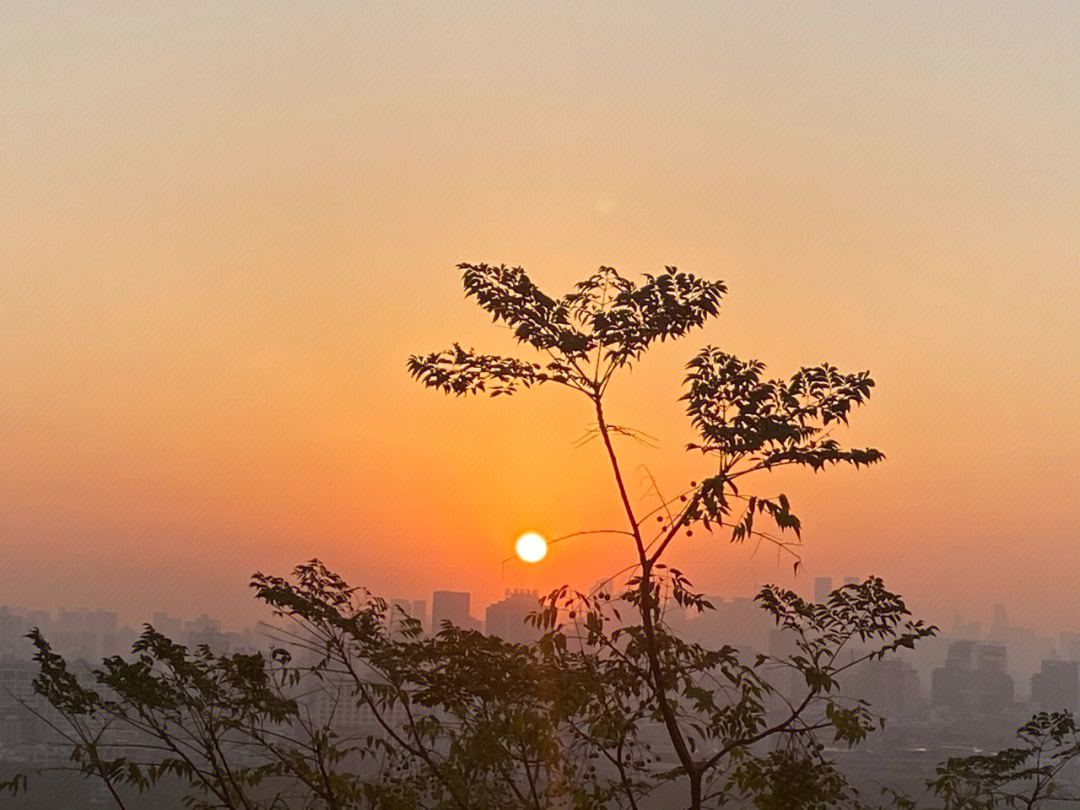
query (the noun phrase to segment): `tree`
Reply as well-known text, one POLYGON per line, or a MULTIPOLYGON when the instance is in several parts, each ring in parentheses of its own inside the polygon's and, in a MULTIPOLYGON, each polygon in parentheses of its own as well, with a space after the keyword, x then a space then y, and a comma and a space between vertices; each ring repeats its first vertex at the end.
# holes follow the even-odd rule
POLYGON ((588 403, 626 523, 619 530, 636 554, 636 564, 618 596, 559 588, 546 596, 532 620, 543 633, 535 644, 519 645, 448 626, 431 638, 376 596, 350 586, 316 560, 297 568, 292 578, 254 575, 256 597, 293 622, 290 637, 273 655, 218 655, 205 648, 189 650, 148 627, 128 658, 112 658, 78 679, 40 635, 34 637, 41 672, 35 686, 59 713, 78 769, 103 781, 120 807, 126 790, 174 784, 194 807, 263 808, 290 806, 338 808, 639 807, 650 801, 699 808, 739 803, 762 808, 858 806, 861 799, 826 757, 819 734, 853 746, 878 725, 868 706, 840 696, 840 677, 851 667, 915 643, 933 632, 876 578, 836 590, 820 605, 778 587, 763 588, 757 602, 794 639, 795 655, 746 660, 731 645, 712 648, 682 640, 666 620, 668 609, 710 610, 685 573, 668 567, 664 556, 683 533, 724 530, 736 542, 757 538, 788 548, 801 526, 786 496, 750 493, 746 480, 783 466, 871 465, 884 458, 878 450, 843 447, 832 435, 869 396, 874 383, 867 372, 843 373, 828 364, 802 368, 786 379, 767 378, 764 366, 706 346, 688 362, 683 400, 698 439, 687 448, 701 461, 703 476, 671 497, 642 506, 630 495, 614 444, 633 431, 609 421, 605 397, 614 375, 638 362, 655 342, 682 338, 717 315, 726 286, 669 268, 637 285, 605 266, 558 300, 543 294, 520 268, 461 264, 466 293, 542 360, 484 354, 460 347, 408 359, 408 370, 421 384, 453 394, 509 395, 543 383, 566 387, 588 403), (343 712, 362 712, 370 733, 342 734, 333 719, 343 712), (794 673, 801 685, 796 695, 774 686, 776 672, 794 673))
MULTIPOLYGON (((943 810, 994 810, 998 808, 1022 808, 1032 810, 1049 805, 1058 806, 1080 802, 1080 792, 1075 784, 1069 785, 1061 779, 1062 771, 1080 757, 1080 735, 1073 715, 1068 712, 1039 712, 1016 731, 1016 745, 993 753, 950 758, 937 766, 934 776, 926 781, 926 794, 943 803, 943 810)), ((896 810, 913 810, 919 801, 898 792, 887 791, 896 810)))
MULTIPOLYGON (((494 396, 545 383, 559 384, 586 398, 593 411, 637 557, 637 569, 624 599, 634 606, 641 625, 626 634, 626 645, 604 635, 604 612, 596 601, 580 595, 576 599, 586 611, 589 644, 625 657, 628 646, 644 659, 633 664, 648 689, 689 786, 689 807, 702 807, 706 780, 732 751, 796 725, 807 707, 835 685, 829 672, 807 669, 808 696, 782 723, 767 728, 764 713, 750 712, 754 719, 733 730, 693 677, 684 675, 698 651, 686 649, 663 628, 665 585, 679 604, 705 609, 703 598, 690 590, 687 578, 665 569, 662 556, 678 535, 701 523, 705 529, 729 527, 733 541, 757 536, 784 545, 783 538, 754 525, 761 516, 771 519, 779 534, 801 529, 785 495, 770 498, 740 493, 741 478, 783 466, 803 466, 818 470, 833 463, 872 464, 884 458, 876 449, 844 449, 829 433, 830 426, 847 422, 850 411, 869 397, 873 382, 867 372, 844 374, 828 364, 801 368, 788 380, 763 378, 764 364, 742 360, 713 347, 705 347, 688 362, 684 402, 700 441, 689 445, 715 465, 700 482, 642 514, 628 492, 612 438, 627 431, 608 422, 604 398, 613 375, 637 361, 655 341, 680 338, 718 314, 726 287, 668 267, 639 286, 604 266, 557 301, 540 291, 520 267, 462 264, 465 291, 498 322, 508 325, 517 341, 545 355, 544 363, 478 353, 455 344, 450 350, 410 358, 409 371, 423 384, 457 395, 486 392, 494 396), (695 754, 700 743, 737 732, 717 753, 695 754), (710 721, 702 727, 679 714, 686 699, 710 721), (660 526, 650 533, 646 520, 658 512, 660 526)), ((866 731, 865 715, 827 704, 836 734, 854 743, 866 731)), ((763 593, 765 606, 794 630, 804 630, 793 617, 806 610, 794 594, 763 593)), ((906 646, 929 631, 919 623, 893 624, 873 629, 906 646)), ((811 650, 804 636, 802 663, 819 668, 821 650, 811 650)), ((722 665, 713 659, 691 667, 690 672, 707 672, 722 665)), ((557 627, 555 611, 546 614, 544 627, 557 627)), ((828 619, 813 629, 833 629, 828 619)), ((549 599, 552 609, 565 591, 549 599)), ((904 615, 900 604, 890 618, 904 615)))

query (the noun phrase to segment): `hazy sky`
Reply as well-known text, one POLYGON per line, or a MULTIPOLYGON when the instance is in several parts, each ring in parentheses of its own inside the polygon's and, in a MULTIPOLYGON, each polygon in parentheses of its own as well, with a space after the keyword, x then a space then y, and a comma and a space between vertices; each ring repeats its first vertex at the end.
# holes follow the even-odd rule
POLYGON ((516 535, 531 528, 551 536, 618 523, 614 494, 595 443, 574 450, 591 417, 586 406, 556 388, 498 400, 449 400, 408 380, 406 356, 459 342, 502 352, 508 337, 461 295, 458 261, 521 264, 554 296, 603 263, 635 276, 670 264, 729 284, 721 319, 655 354, 615 388, 613 419, 658 437, 658 450, 625 446, 632 483, 645 503, 642 463, 670 490, 703 472, 680 448, 689 436, 679 397, 683 362, 705 342, 765 361, 777 375, 820 361, 872 371, 879 385, 847 437, 888 454, 881 467, 760 480, 761 493, 788 492, 806 528, 800 579, 772 553, 697 534, 674 554, 704 590, 741 595, 770 580, 808 588, 815 574, 881 574, 925 617, 948 623, 957 610, 980 616, 1000 598, 1019 622, 1063 610, 1055 625, 1080 628, 1080 5, 1075 3, 479 4, 194 3, 126 4, 6 2, 0 8, 0 604, 110 606, 135 619, 155 608, 252 616, 246 577, 257 568, 278 574, 313 556, 387 596, 426 596, 435 587, 470 589, 482 605, 510 586, 589 585, 631 559, 618 539, 581 538, 555 546, 542 566, 503 565, 516 535))

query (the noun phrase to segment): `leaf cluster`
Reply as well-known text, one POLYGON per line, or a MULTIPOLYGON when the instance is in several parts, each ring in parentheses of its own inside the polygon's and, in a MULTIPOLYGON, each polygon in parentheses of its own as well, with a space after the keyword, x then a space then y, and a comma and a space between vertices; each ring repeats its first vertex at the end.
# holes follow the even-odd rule
POLYGON ((937 767, 934 778, 928 781, 928 788, 943 805, 944 810, 994 810, 998 808, 1034 808, 1047 804, 1080 802, 1080 795, 1060 781, 1060 773, 1080 756, 1080 737, 1074 716, 1068 712, 1040 712, 1017 730, 1015 745, 994 753, 950 758, 937 767))
POLYGON ((708 282, 670 266, 657 276, 647 275, 640 287, 619 275, 612 267, 602 267, 558 300, 543 294, 520 267, 461 264, 466 297, 472 298, 499 323, 511 328, 515 340, 546 355, 547 361, 540 363, 478 353, 455 344, 449 350, 409 357, 408 372, 425 385, 458 395, 469 393, 507 394, 542 383, 555 382, 594 395, 602 393, 615 370, 628 366, 657 341, 680 337, 718 313, 721 299, 727 289, 722 282, 708 282))

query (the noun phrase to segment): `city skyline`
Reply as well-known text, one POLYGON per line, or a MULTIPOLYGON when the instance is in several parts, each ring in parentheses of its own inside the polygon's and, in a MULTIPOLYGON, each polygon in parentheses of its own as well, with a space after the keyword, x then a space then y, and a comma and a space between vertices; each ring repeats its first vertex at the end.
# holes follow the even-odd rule
MULTIPOLYGON (((114 622, 114 629, 133 629, 149 624, 167 634, 183 626, 211 622, 227 633, 245 632, 266 623, 266 615, 251 620, 241 615, 198 613, 189 612, 175 615, 166 610, 152 610, 144 615, 124 614, 108 605, 95 606, 63 604, 51 609, 32 605, 0 603, 0 616, 22 616, 62 625, 64 617, 93 616, 99 621, 114 622), (163 620, 169 624, 159 626, 163 620)), ((948 616, 922 617, 936 626, 949 638, 978 640, 998 638, 994 634, 1003 627, 1038 633, 1044 638, 1076 636, 1078 659, 1080 661, 1080 620, 1073 626, 1068 618, 1048 622, 1016 623, 1007 603, 993 601, 994 595, 989 595, 990 600, 982 609, 957 612, 948 616)), ((430 591, 409 595, 398 592, 393 595, 376 594, 394 608, 402 608, 412 616, 423 620, 428 631, 435 627, 433 617, 437 612, 466 615, 473 621, 466 629, 479 629, 486 633, 484 615, 487 609, 515 595, 528 594, 538 597, 546 595, 544 590, 509 585, 489 601, 473 600, 471 591, 453 590, 446 584, 430 591), (464 600, 438 609, 438 595, 464 600)), ((819 602, 825 601, 832 589, 863 581, 854 575, 824 576, 801 578, 794 589, 803 598, 819 602)), ((705 594, 706 598, 730 604, 737 602, 748 604, 754 601, 756 591, 705 594)), ((610 580, 600 580, 585 590, 590 592, 611 591, 610 580)), ((691 609, 686 615, 698 615, 691 609)))
MULTIPOLYGON (((956 683, 957 672, 969 672, 989 666, 997 672, 1010 675, 1007 694, 999 681, 989 686, 998 711, 1017 703, 1039 702, 1041 695, 1057 695, 1080 677, 1080 623, 1056 633, 1011 624, 1005 604, 994 604, 992 622, 955 620, 940 627, 937 639, 924 642, 919 652, 901 652, 886 659, 911 667, 918 674, 917 693, 934 704, 956 703, 956 690, 970 690, 973 685, 956 683)), ((254 652, 292 644, 298 639, 286 625, 266 620, 250 625, 231 628, 218 617, 202 614, 194 618, 174 617, 160 610, 138 624, 124 623, 115 612, 82 608, 59 609, 53 613, 0 604, 0 662, 29 665, 32 646, 25 635, 32 627, 41 631, 57 651, 74 661, 91 666, 104 657, 130 655, 130 648, 146 626, 192 648, 203 643, 218 653, 254 652)), ((439 634, 447 622, 465 630, 474 630, 518 643, 529 643, 539 635, 525 617, 538 608, 541 594, 533 590, 507 588, 502 598, 485 606, 473 603, 469 592, 437 590, 419 599, 398 597, 387 599, 389 629, 392 634, 401 611, 418 620, 423 634, 439 634)), ((672 607, 665 613, 672 629, 688 640, 704 644, 730 643, 749 654, 791 655, 792 650, 779 640, 787 634, 768 620, 751 595, 711 596, 713 609, 700 612, 672 607)), ((859 584, 857 578, 817 577, 805 598, 824 603, 834 587, 859 584)), ((872 672, 861 674, 856 682, 871 690, 875 677, 872 672)), ((1080 692, 1073 694, 1071 710, 1079 709, 1080 692)))

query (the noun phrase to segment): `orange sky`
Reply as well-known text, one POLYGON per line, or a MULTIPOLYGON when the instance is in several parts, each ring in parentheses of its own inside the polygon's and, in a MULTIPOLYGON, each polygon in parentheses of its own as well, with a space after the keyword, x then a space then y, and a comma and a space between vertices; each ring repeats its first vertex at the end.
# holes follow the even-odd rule
MULTIPOLYGON (((471 589, 482 604, 512 585, 590 584, 629 555, 616 540, 568 540, 534 570, 502 564, 517 534, 531 528, 549 535, 608 526, 619 517, 597 446, 571 447, 590 421, 586 406, 557 389, 497 400, 448 400, 408 380, 405 357, 458 341, 498 351, 508 342, 461 293, 457 261, 521 264, 553 295, 604 263, 633 275, 670 265, 729 283, 722 316, 707 329, 657 351, 615 389, 614 419, 660 438, 659 450, 626 449, 629 465, 645 464, 669 487, 701 472, 679 449, 689 435, 679 403, 681 364, 706 341, 766 362, 776 374, 819 361, 872 370, 879 385, 848 436, 887 452, 880 468, 789 476, 762 487, 787 490, 806 526, 802 588, 817 574, 881 574, 929 619, 947 623, 958 610, 980 617, 1000 599, 1019 622, 1064 610, 1050 625, 1079 628, 1080 291, 1080 7, 1073 3, 687 4, 339 4, 190 2, 139 10, 117 4, 4 4, 0 26, 0 604, 108 606, 138 620, 154 609, 253 616, 246 577, 257 568, 278 573, 313 555, 388 596, 422 596, 439 587, 471 589)), ((793 582, 774 556, 697 535, 674 555, 706 590, 745 594, 766 581, 793 582)))

